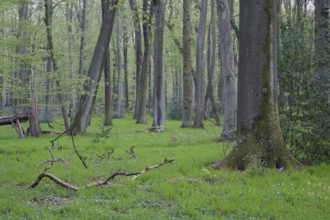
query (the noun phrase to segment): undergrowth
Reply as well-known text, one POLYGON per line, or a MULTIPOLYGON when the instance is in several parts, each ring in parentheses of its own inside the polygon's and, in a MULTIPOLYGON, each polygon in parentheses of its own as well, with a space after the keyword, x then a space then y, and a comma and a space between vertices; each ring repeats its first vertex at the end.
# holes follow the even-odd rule
MULTIPOLYGON (((102 117, 94 117, 87 136, 74 137, 75 145, 89 168, 84 168, 78 157, 74 154, 71 138, 65 135, 55 141, 54 156, 64 159, 67 163, 55 163, 49 172, 79 188, 77 192, 69 191, 46 178, 34 189, 26 189, 49 164, 42 163, 51 158, 48 148, 52 145, 49 141, 56 138, 56 134, 48 134, 38 139, 32 138, 19 139, 12 127, 6 126, 0 127, 0 219, 328 219, 330 215, 330 186, 329 165, 322 164, 318 166, 306 167, 298 171, 290 171, 281 172, 260 168, 243 172, 223 171, 213 170, 207 166, 209 162, 222 158, 233 143, 216 143, 222 129, 209 122, 205 122, 205 129, 180 128, 181 121, 170 120, 166 122, 166 132, 154 133, 145 131, 151 124, 137 125, 127 115, 125 119, 113 119, 114 125, 111 130, 101 126, 102 117), (117 170, 140 171, 146 167, 160 163, 165 159, 176 159, 171 163, 145 173, 133 181, 130 177, 116 177, 111 186, 84 188, 87 184, 100 180, 104 180, 117 170), (127 151, 134 145, 135 160, 131 158, 127 151)), ((59 133, 63 127, 59 119, 52 124, 59 133)), ((49 129, 46 125, 42 125, 45 130, 49 129)))

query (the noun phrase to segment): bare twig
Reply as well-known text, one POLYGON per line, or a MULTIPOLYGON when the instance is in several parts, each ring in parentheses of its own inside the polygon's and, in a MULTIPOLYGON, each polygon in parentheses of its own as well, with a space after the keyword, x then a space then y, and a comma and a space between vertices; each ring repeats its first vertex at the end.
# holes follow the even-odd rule
POLYGON ((61 162, 67 164, 68 164, 64 159, 60 158, 56 158, 52 160, 47 160, 39 164, 39 166, 47 163, 61 162))
POLYGON ((85 161, 84 160, 84 159, 80 154, 77 149, 75 145, 73 136, 71 135, 72 142, 74 149, 74 151, 79 158, 80 160, 83 164, 86 169, 87 169, 87 166, 85 161))
POLYGON ((160 163, 156 165, 144 168, 142 171, 136 172, 131 172, 118 170, 105 180, 103 181, 97 181, 93 183, 86 185, 85 187, 99 186, 110 185, 113 179, 117 176, 135 176, 131 179, 134 180, 145 173, 145 172, 158 168, 163 165, 167 163, 171 163, 175 160, 174 159, 170 160, 166 159, 160 163))
POLYGON ((36 180, 27 188, 35 188, 40 182, 44 177, 47 177, 59 185, 71 190, 77 191, 78 189, 78 187, 72 185, 66 182, 51 174, 49 173, 44 172, 40 173, 36 180))

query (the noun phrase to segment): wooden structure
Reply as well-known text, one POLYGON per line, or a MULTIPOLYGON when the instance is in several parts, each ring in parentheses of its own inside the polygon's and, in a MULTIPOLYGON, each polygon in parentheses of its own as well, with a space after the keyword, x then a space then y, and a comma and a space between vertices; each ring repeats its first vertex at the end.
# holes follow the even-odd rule
POLYGON ((25 137, 25 133, 20 123, 23 122, 25 122, 29 120, 29 113, 27 112, 23 112, 25 113, 16 114, 11 116, 7 116, 1 117, 0 115, 0 126, 7 125, 12 125, 15 129, 19 137, 25 137))

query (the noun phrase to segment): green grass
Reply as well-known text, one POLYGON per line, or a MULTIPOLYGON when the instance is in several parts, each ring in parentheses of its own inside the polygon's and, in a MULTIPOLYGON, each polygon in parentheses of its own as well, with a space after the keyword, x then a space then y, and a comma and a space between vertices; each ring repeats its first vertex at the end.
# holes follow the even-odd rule
MULTIPOLYGON (((130 118, 116 119, 108 138, 100 136, 102 129, 102 117, 95 117, 87 135, 74 137, 76 147, 85 158, 89 169, 84 168, 81 162, 73 152, 71 137, 64 136, 55 142, 54 156, 62 158, 70 162, 70 166, 57 162, 48 172, 80 188, 77 192, 69 191, 46 178, 34 189, 26 189, 45 168, 47 164, 39 165, 51 157, 48 149, 51 145, 49 140, 55 139, 56 135, 45 135, 40 139, 31 138, 19 139, 13 128, 6 126, 0 127, 0 219, 300 219, 330 219, 330 166, 324 164, 312 167, 306 167, 298 171, 288 171, 280 173, 274 170, 256 169, 244 172, 222 171, 214 170, 207 167, 208 162, 222 158, 225 152, 229 152, 232 143, 217 143, 213 141, 220 136, 221 128, 215 126, 210 122, 205 122, 205 129, 180 129, 180 121, 166 121, 166 132, 160 133, 144 132, 150 125, 137 125, 130 118), (140 171, 146 167, 160 163, 166 158, 176 160, 172 163, 148 172, 133 181, 128 177, 115 177, 112 186, 84 188, 85 184, 104 179, 117 170, 140 171), (135 146, 136 160, 131 160, 126 152, 131 146, 135 146), (115 152, 108 158, 102 156, 113 148, 115 152)), ((62 127, 60 119, 52 124, 59 132, 62 127)), ((50 129, 43 125, 43 129, 50 129)))

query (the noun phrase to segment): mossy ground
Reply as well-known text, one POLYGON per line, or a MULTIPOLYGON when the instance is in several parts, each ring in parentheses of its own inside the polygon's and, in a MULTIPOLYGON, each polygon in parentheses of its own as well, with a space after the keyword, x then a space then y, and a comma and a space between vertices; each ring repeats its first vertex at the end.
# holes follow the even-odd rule
MULTIPOLYGON (((152 125, 136 125, 130 116, 122 119, 116 119, 108 138, 103 137, 102 117, 95 117, 87 135, 74 137, 76 147, 85 158, 89 169, 85 169, 76 155, 72 153, 71 137, 64 136, 55 142, 54 156, 62 158, 70 162, 70 166, 57 162, 48 172, 80 188, 77 192, 68 191, 46 178, 35 189, 26 189, 47 165, 41 163, 51 158, 48 149, 51 145, 49 140, 55 139, 56 135, 45 135, 38 139, 32 138, 18 139, 13 127, 7 126, 0 127, 0 219, 330 219, 330 165, 323 165, 303 168, 298 171, 279 172, 261 167, 244 172, 220 171, 206 167, 209 162, 222 158, 225 152, 229 153, 232 143, 218 143, 214 141, 220 137, 221 128, 214 126, 212 122, 205 122, 205 129, 180 128, 181 121, 166 121, 166 132, 156 133, 144 131, 152 125), (116 170, 139 171, 148 166, 157 164, 167 158, 176 160, 172 163, 148 172, 133 181, 128 177, 115 177, 113 186, 84 188, 84 185, 107 177, 116 170), (131 146, 135 146, 136 159, 132 161, 126 152, 131 146), (113 148, 114 152, 109 158, 105 155, 113 148)), ((52 124, 59 131, 63 126, 59 119, 52 124)), ((51 130, 45 125, 41 126, 46 130, 51 130)))

